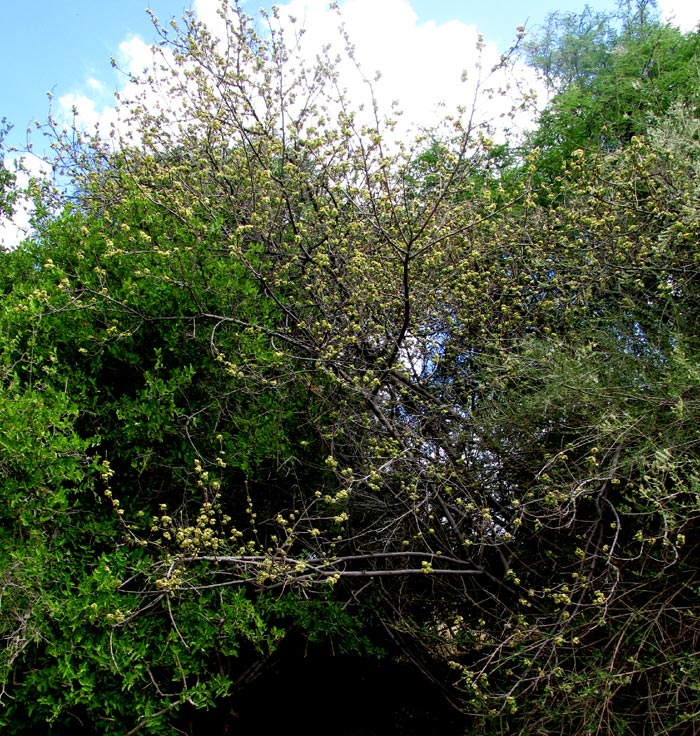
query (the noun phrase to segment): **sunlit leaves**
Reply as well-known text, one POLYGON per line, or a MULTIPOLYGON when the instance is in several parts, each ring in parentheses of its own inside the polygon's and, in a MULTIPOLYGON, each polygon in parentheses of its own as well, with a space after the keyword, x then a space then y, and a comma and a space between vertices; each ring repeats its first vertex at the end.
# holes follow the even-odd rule
MULTIPOLYGON (((225 45, 192 17, 161 31, 156 70, 143 79, 112 140, 57 135, 57 165, 72 185, 64 197, 46 199, 34 242, 2 257, 2 406, 7 425, 0 447, 3 486, 2 631, 10 644, 2 666, 16 674, 11 697, 39 693, 27 710, 36 723, 87 711, 108 731, 165 729, 185 702, 199 709, 230 693, 233 682, 278 646, 286 627, 302 627, 310 643, 328 637, 342 652, 388 648, 446 682, 481 727, 584 733, 604 722, 621 729, 688 718, 697 671, 685 650, 697 634, 694 614, 698 473, 698 267, 697 122, 687 104, 609 147, 573 133, 563 145, 561 119, 542 122, 543 148, 513 154, 464 118, 411 141, 397 141, 371 98, 372 115, 352 108, 327 57, 310 67, 285 41, 274 12, 264 34, 235 6, 222 5, 225 45), (376 642, 364 634, 369 609, 376 642)), ((574 72, 592 88, 607 81, 587 64, 574 72)), ((566 39, 566 48, 592 42, 586 34, 566 39)))

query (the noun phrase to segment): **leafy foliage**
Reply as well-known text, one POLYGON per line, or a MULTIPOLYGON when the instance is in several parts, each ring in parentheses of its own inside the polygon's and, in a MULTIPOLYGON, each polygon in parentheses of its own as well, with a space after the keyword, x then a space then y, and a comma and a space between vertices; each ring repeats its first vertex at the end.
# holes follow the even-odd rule
POLYGON ((660 24, 650 13, 648 3, 641 1, 634 10, 628 8, 617 25, 613 17, 586 9, 580 14, 553 14, 547 26, 526 46, 529 60, 540 72, 555 95, 541 116, 538 127, 531 136, 530 145, 541 149, 540 171, 552 182, 559 172, 564 161, 568 161, 576 150, 600 149, 610 151, 630 143, 634 136, 643 135, 658 116, 662 116, 677 102, 684 102, 694 109, 697 105, 698 71, 697 67, 698 43, 697 34, 683 35, 677 28, 660 24))
MULTIPOLYGON (((698 367, 698 124, 690 91, 697 38, 651 23, 625 27, 624 47, 602 17, 566 18, 549 67, 561 88, 513 172, 483 127, 457 118, 409 143, 392 140, 394 121, 354 111, 328 58, 309 71, 274 14, 263 37, 238 7, 222 3, 226 47, 191 16, 161 32, 160 61, 133 101, 121 105, 126 134, 109 141, 78 132, 56 139, 58 169, 72 184, 67 196, 45 190, 35 240, 2 255, 2 410, 8 426, 0 446, 3 516, 0 556, 3 726, 16 733, 90 720, 101 733, 170 733, 183 706, 210 708, 250 680, 291 632, 343 652, 403 657, 442 687, 480 733, 689 733, 697 714, 698 367), (581 116, 565 102, 577 96, 610 115, 596 130, 572 128, 581 116), (642 62, 661 60, 643 86, 626 85, 642 62), (638 103, 632 125, 611 99, 638 103), (614 146, 600 141, 613 128, 614 146)), ((544 47, 531 47, 540 66, 544 47)))
POLYGON ((4 142, 10 127, 4 117, 0 122, 0 217, 6 217, 12 214, 13 206, 16 196, 14 189, 16 178, 12 172, 7 169, 4 160, 5 147, 4 142))

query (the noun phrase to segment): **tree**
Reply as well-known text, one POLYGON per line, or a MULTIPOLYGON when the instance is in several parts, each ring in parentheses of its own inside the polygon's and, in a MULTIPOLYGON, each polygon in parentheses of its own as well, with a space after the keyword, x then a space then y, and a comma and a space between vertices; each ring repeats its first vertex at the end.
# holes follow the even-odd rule
MULTIPOLYGON (((517 341, 505 355, 488 357, 493 372, 486 382, 493 394, 476 415, 495 455, 493 477, 511 494, 513 544, 509 546, 509 578, 521 592, 508 606, 509 614, 485 619, 471 634, 484 653, 471 655, 463 676, 474 697, 474 709, 488 712, 497 691, 511 729, 590 733, 627 732, 688 733, 697 717, 692 692, 697 676, 693 653, 697 635, 691 610, 695 576, 693 540, 698 511, 693 489, 698 461, 692 402, 697 345, 697 279, 686 245, 696 237, 696 225, 683 204, 693 200, 698 181, 690 172, 697 155, 695 118, 680 107, 644 143, 638 140, 619 154, 575 159, 558 195, 560 203, 543 211, 539 230, 529 229, 535 253, 554 247, 560 256, 550 275, 559 305, 569 315, 555 332, 517 341)), ((505 727, 497 719, 492 721, 494 732, 505 727)))
POLYGON ((552 14, 546 26, 525 46, 528 60, 541 74, 554 96, 543 112, 536 130, 528 143, 544 152, 539 169, 552 182, 575 150, 592 148, 609 151, 628 144, 634 136, 643 135, 658 116, 667 112, 675 102, 683 102, 696 107, 698 38, 694 33, 684 35, 675 27, 661 24, 649 11, 647 2, 639 2, 635 8, 627 7, 618 19, 610 15, 593 13, 588 7, 580 14, 552 14))
POLYGON ((12 215, 13 211, 13 205, 16 198, 14 187, 16 179, 12 172, 7 169, 4 160, 5 147, 4 143, 10 127, 5 118, 0 121, 0 217, 8 217, 12 215))
POLYGON ((367 119, 342 94, 334 65, 321 56, 313 70, 285 41, 284 23, 273 14, 263 37, 240 8, 223 3, 226 46, 192 17, 161 32, 160 63, 122 110, 124 138, 58 137, 56 165, 72 184, 64 197, 49 198, 34 241, 3 257, 6 406, 35 407, 10 415, 18 444, 6 449, 8 513, 2 571, 13 606, 3 609, 1 623, 15 647, 5 663, 9 702, 4 724, 98 718, 102 732, 167 732, 185 703, 201 709, 229 696, 294 629, 311 641, 330 638, 340 650, 399 655, 437 682, 482 732, 682 732, 697 719, 693 696, 698 681, 695 641, 697 426, 697 125, 688 102, 654 108, 655 124, 609 148, 598 145, 525 151, 517 177, 497 169, 488 131, 457 118, 411 143, 397 141, 375 103, 367 119), (553 179, 541 174, 550 152, 565 161, 553 179), (27 457, 47 450, 46 464, 29 469, 27 457))

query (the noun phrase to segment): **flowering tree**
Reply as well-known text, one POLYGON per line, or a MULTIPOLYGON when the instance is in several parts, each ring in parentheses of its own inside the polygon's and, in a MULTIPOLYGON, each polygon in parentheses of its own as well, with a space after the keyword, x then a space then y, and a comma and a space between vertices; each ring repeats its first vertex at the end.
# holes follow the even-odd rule
POLYGON ((79 133, 56 137, 56 167, 70 182, 68 194, 43 192, 35 242, 3 257, 4 386, 17 432, 2 451, 8 536, 3 543, 4 628, 7 725, 24 709, 35 720, 99 717, 101 732, 167 732, 181 706, 208 707, 247 682, 291 629, 351 652, 399 654, 438 683, 480 729, 584 733, 640 728, 679 733, 697 718, 692 694, 697 685, 695 591, 697 312, 697 123, 683 104, 616 151, 573 149, 553 179, 542 177, 538 150, 523 151, 505 174, 503 157, 473 110, 447 119, 441 128, 404 141, 371 97, 368 111, 353 106, 327 53, 310 65, 299 50, 300 37, 273 14, 263 35, 238 7, 224 3, 217 35, 191 17, 164 29, 154 68, 120 109, 121 123, 107 138, 79 133))

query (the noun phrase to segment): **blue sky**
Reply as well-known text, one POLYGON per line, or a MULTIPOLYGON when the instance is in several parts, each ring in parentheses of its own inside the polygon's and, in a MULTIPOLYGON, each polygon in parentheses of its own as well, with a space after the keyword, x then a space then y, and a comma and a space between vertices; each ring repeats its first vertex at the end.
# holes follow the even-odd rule
MULTIPOLYGON (((346 25, 367 79, 380 69, 383 77, 373 86, 383 114, 395 99, 404 113, 394 134, 404 140, 419 128, 439 126, 451 111, 475 111, 479 122, 491 123, 495 136, 503 134, 506 127, 524 128, 534 123, 534 107, 512 119, 508 115, 523 98, 508 76, 485 83, 478 66, 477 31, 485 37, 481 70, 489 70, 512 42, 519 23, 532 30, 544 22, 549 11, 582 11, 584 0, 339 0, 346 25), (504 95, 483 93, 491 85, 508 88, 504 95)), ((153 61, 148 46, 157 39, 146 9, 147 5, 162 22, 181 15, 191 5, 205 22, 216 21, 216 0, 4 0, 2 14, 4 36, 0 48, 0 114, 15 127, 5 143, 22 151, 27 141, 27 127, 47 120, 49 109, 48 91, 53 92, 53 116, 64 122, 72 121, 72 108, 79 110, 78 124, 90 130, 98 123, 104 132, 117 120, 113 93, 119 89, 127 98, 131 92, 126 77, 110 67, 113 56, 123 68, 137 74, 153 61)), ((278 0, 283 19, 293 13, 306 28, 304 54, 310 60, 321 46, 337 38, 338 17, 327 9, 329 0, 278 0)), ((700 19, 698 0, 657 0, 664 14, 675 13, 681 27, 690 30, 700 19)), ((11 220, 0 220, 0 245, 15 245, 27 231, 30 211, 22 205, 11 220)), ((353 103, 368 103, 366 84, 351 64, 343 64, 340 71, 353 103)), ((35 156, 24 157, 25 166, 35 175, 47 169, 39 157, 50 152, 47 140, 35 131, 31 138, 35 156)), ((539 106, 546 97, 536 79, 520 68, 520 87, 537 91, 539 106)), ((251 16, 264 4, 269 9, 270 0, 241 0, 251 16)), ((615 10, 618 0, 589 0, 596 10, 615 10)))
MULTIPOLYGON (((110 96, 122 81, 110 67, 110 57, 118 57, 120 43, 133 36, 139 36, 148 43, 154 39, 153 29, 144 9, 149 6, 161 20, 180 15, 191 4, 185 0, 33 0, 29 2, 3 2, 3 42, 0 47, 0 117, 6 117, 14 126, 13 143, 21 143, 26 128, 34 119, 45 120, 48 112, 47 92, 52 89, 56 97, 73 93, 91 94, 96 92, 89 79, 105 84, 105 92, 110 96)), ((505 49, 517 25, 529 18, 531 24, 540 23, 551 8, 578 10, 584 2, 577 0, 508 0, 495 3, 468 0, 411 0, 420 24, 431 20, 438 24, 453 20, 477 25, 488 40, 492 39, 505 49)), ((246 2, 247 9, 253 13, 262 3, 246 2)), ((599 1, 595 6, 604 7, 613 4, 599 1)), ((385 0, 374 0, 379 5, 385 0)))
MULTIPOLYGON (((19 146, 25 141, 25 128, 35 120, 45 121, 48 113, 47 91, 54 92, 54 109, 74 99, 90 99, 98 111, 111 103, 113 93, 125 80, 110 67, 110 57, 116 57, 128 65, 130 49, 120 45, 137 36, 147 43, 154 41, 154 31, 144 8, 148 5, 161 20, 180 16, 191 4, 189 0, 31 0, 31 2, 6 2, 2 12, 4 31, 0 54, 0 117, 5 117, 15 126, 10 142, 19 146)), ((451 21, 474 25, 503 52, 508 46, 519 23, 526 23, 530 29, 543 22, 548 12, 555 10, 581 10, 585 0, 498 0, 492 3, 481 0, 374 0, 368 7, 378 9, 410 4, 417 17, 416 26, 434 24, 440 31, 451 21)), ((591 5, 597 9, 614 9, 616 0, 592 0, 591 5)), ((244 2, 247 12, 255 13, 261 4, 260 0, 244 2)), ((389 26, 379 29, 391 46, 393 29, 389 26)), ((677 4, 683 8, 683 0, 661 0, 662 4, 677 4)), ((364 25, 355 26, 371 32, 372 18, 364 25)), ((195 0, 203 6, 215 0, 195 0)), ((440 34, 433 34, 434 41, 439 44, 440 34)), ((309 0, 317 4, 328 5, 321 0, 309 0)))

